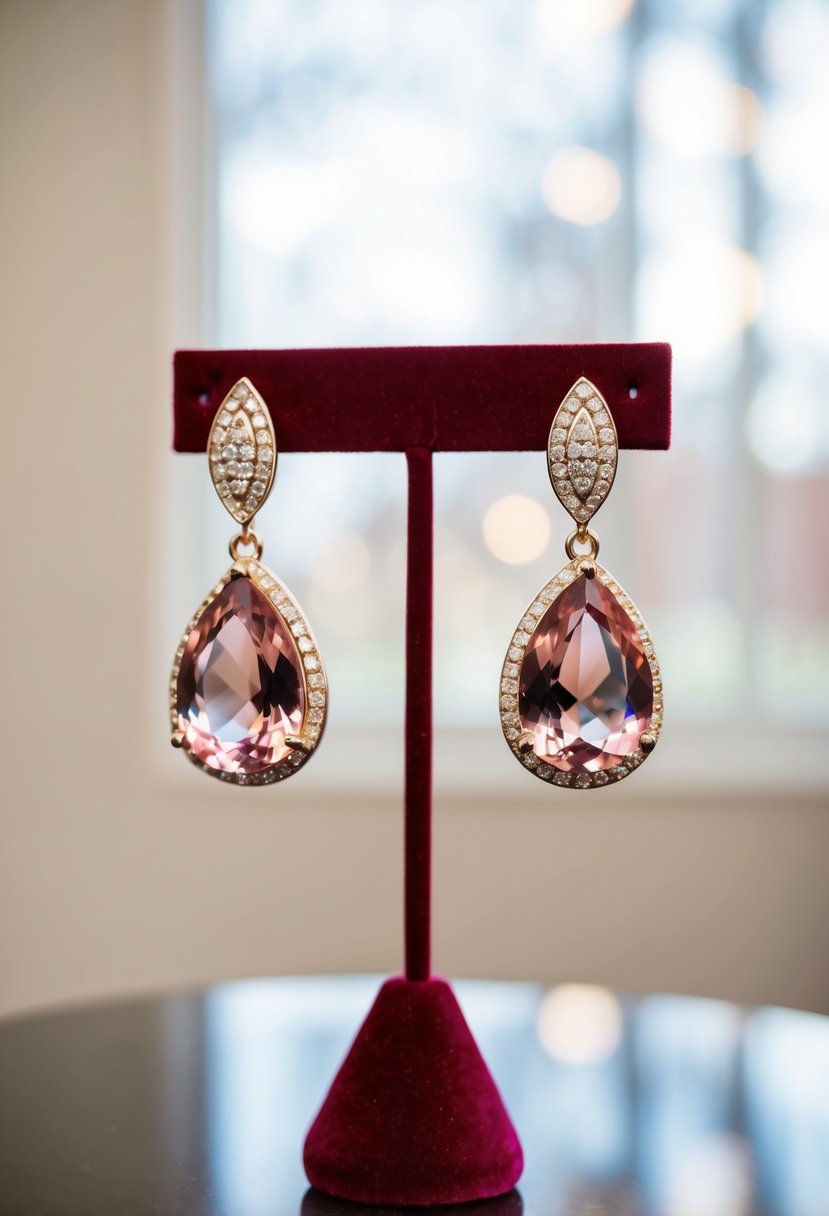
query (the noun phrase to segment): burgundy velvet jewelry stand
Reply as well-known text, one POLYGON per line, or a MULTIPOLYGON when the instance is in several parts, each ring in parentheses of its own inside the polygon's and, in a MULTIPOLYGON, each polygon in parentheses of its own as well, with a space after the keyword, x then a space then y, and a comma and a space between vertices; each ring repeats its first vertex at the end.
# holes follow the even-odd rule
POLYGON ((267 351, 182 351, 175 358, 175 450, 204 452, 212 419, 225 394, 243 374, 251 379, 271 409, 280 452, 393 451, 405 453, 408 461, 408 522, 405 759, 405 975, 387 980, 362 1026, 308 1134, 303 1157, 308 1178, 315 1187, 339 1198, 375 1204, 427 1205, 465 1202, 504 1194, 516 1184, 524 1164, 519 1140, 449 984, 430 971, 431 772, 432 756, 432 453, 436 451, 545 450, 552 418, 566 392, 581 374, 595 382, 612 408, 621 447, 666 449, 670 438, 670 346, 655 344, 632 344, 267 351))

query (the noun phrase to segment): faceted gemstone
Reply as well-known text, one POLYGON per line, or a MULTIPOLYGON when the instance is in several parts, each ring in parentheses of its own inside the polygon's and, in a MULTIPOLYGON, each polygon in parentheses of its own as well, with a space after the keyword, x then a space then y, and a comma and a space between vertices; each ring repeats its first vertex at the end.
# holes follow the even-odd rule
POLYGON ((519 708, 522 730, 531 733, 533 751, 541 760, 563 771, 579 773, 600 771, 612 767, 638 748, 641 735, 649 728, 653 710, 652 675, 636 625, 612 593, 598 578, 588 579, 583 573, 565 588, 540 619, 526 649, 519 679, 519 708))
POLYGON ((177 694, 179 727, 185 734, 185 746, 208 767, 223 771, 246 774, 269 768, 291 754, 284 737, 301 732, 305 710, 305 692, 299 655, 287 625, 267 597, 247 577, 235 576, 212 600, 189 635, 179 667, 177 694))

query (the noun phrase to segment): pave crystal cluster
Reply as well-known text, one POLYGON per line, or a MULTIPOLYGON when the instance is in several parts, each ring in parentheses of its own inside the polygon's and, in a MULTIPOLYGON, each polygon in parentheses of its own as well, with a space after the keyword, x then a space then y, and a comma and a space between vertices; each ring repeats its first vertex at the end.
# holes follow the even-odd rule
POLYGON ((216 490, 229 513, 240 524, 248 523, 265 500, 273 482, 276 460, 276 442, 270 415, 264 402, 250 382, 243 378, 232 389, 215 416, 208 440, 211 476, 216 490))
POLYGON ((586 524, 606 499, 614 480, 618 457, 618 439, 612 416, 602 395, 588 380, 581 378, 573 387, 558 409, 551 428, 548 446, 548 461, 550 476, 557 497, 577 523, 586 524))

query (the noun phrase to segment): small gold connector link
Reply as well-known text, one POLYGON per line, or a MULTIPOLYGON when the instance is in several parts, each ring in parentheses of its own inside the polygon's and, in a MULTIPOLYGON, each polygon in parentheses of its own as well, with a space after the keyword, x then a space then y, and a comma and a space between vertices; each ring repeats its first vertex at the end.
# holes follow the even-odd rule
POLYGON ((234 535, 229 542, 229 552, 234 561, 238 561, 243 558, 254 558, 258 561, 262 559, 263 543, 261 536, 252 529, 249 524, 244 525, 242 531, 234 535), (246 552, 240 552, 241 548, 252 551, 246 552))
POLYGON ((598 556, 600 546, 598 537, 585 524, 580 524, 567 538, 565 542, 565 550, 570 561, 582 556, 586 561, 594 561, 598 556), (576 548, 576 544, 587 547, 586 552, 579 552, 576 548))

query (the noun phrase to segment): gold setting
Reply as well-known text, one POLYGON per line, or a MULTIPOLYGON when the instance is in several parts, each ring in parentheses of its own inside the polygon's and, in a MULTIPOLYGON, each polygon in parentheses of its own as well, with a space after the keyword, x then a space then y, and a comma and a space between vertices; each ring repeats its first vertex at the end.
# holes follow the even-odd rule
POLYGON ((541 590, 529 606, 512 636, 502 668, 500 686, 500 719, 505 738, 513 753, 522 765, 540 779, 556 785, 581 789, 602 787, 621 780, 637 768, 654 748, 661 732, 663 719, 662 678, 652 639, 639 610, 615 579, 600 564, 595 563, 594 578, 608 588, 637 627, 652 677, 654 698, 653 713, 647 732, 641 736, 639 749, 605 770, 582 774, 567 772, 541 760, 533 751, 531 734, 521 729, 519 713, 519 675, 526 651, 541 618, 558 597, 582 572, 582 559, 576 558, 561 569, 541 590))
POLYGON ((186 753, 192 762, 208 774, 233 785, 269 785, 296 773, 314 753, 323 734, 328 710, 328 683, 319 650, 305 616, 291 592, 261 560, 264 542, 251 526, 256 511, 262 506, 271 490, 275 475, 277 448, 273 424, 265 401, 245 376, 234 385, 215 414, 208 439, 209 467, 214 487, 225 508, 243 528, 228 542, 233 564, 203 600, 188 623, 176 651, 169 682, 170 744, 186 753), (189 637, 213 601, 233 579, 248 578, 271 603, 287 635, 293 639, 303 684, 305 709, 300 733, 285 737, 289 753, 274 765, 253 773, 220 770, 205 763, 191 751, 178 708, 178 682, 180 667, 189 637))
POLYGON ((169 685, 169 707, 172 745, 183 750, 194 764, 212 776, 229 783, 243 785, 267 785, 283 779, 298 771, 314 753, 322 737, 328 710, 328 683, 317 645, 306 619, 296 600, 270 569, 257 560, 244 558, 235 562, 208 593, 187 625, 176 650, 169 685), (179 669, 189 637, 214 599, 234 577, 247 577, 272 603, 286 630, 292 637, 301 661, 305 703, 305 712, 300 734, 285 738, 291 752, 276 765, 256 773, 247 774, 222 771, 206 764, 189 750, 179 715, 177 699, 179 669))
POLYGON ((527 609, 512 636, 502 668, 500 684, 500 720, 505 739, 519 762, 539 779, 563 787, 585 789, 602 787, 627 777, 652 752, 661 732, 663 720, 663 689, 661 673, 651 635, 637 607, 616 580, 598 563, 599 539, 586 525, 607 499, 615 477, 618 460, 618 437, 612 414, 603 395, 586 377, 580 377, 565 396, 555 415, 550 432, 547 451, 549 474, 556 496, 578 525, 564 542, 568 563, 541 589, 527 609), (640 736, 638 749, 604 770, 576 773, 563 770, 541 759, 533 750, 533 733, 522 729, 519 711, 519 679, 526 652, 542 617, 565 589, 579 576, 597 580, 610 591, 637 629, 651 674, 653 689, 653 710, 647 731, 640 736))

